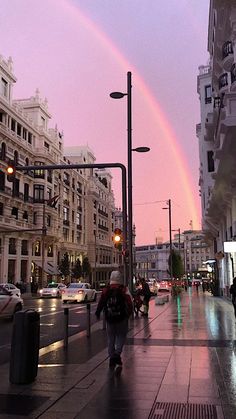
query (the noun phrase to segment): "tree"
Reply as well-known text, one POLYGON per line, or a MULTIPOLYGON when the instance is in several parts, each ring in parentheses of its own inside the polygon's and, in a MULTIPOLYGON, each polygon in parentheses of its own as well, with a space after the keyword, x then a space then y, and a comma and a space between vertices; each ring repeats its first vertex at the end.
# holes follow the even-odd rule
POLYGON ((68 253, 65 253, 59 264, 59 271, 60 271, 62 275, 66 277, 70 275, 70 264, 69 257, 68 253))
POLYGON ((82 275, 82 269, 80 259, 77 259, 74 266, 73 265, 72 272, 72 277, 76 279, 79 279, 82 275))
POLYGON ((172 256, 172 273, 174 278, 181 278, 184 273, 184 268, 182 259, 180 254, 174 250, 172 250, 172 252, 168 260, 169 272, 170 270, 170 259, 172 256))
POLYGON ((83 259, 82 266, 82 273, 84 277, 89 276, 91 272, 91 267, 88 257, 86 257, 83 259))

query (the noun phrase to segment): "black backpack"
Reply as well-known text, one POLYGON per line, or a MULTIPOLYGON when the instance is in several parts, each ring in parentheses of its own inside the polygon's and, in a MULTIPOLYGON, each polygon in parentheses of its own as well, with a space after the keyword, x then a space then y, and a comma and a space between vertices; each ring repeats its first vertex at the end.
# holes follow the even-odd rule
POLYGON ((106 320, 110 323, 114 323, 119 322, 123 320, 128 317, 127 311, 127 307, 125 295, 125 289, 123 285, 122 285, 118 287, 109 287, 106 300, 105 309, 104 307, 106 320))

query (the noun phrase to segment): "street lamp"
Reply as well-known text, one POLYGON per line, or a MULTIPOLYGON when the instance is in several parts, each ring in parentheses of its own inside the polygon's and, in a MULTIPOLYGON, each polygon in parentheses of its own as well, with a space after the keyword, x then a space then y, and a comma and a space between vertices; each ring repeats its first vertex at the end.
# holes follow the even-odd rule
POLYGON ((132 151, 143 152, 148 152, 150 149, 147 147, 138 147, 132 150, 132 94, 131 96, 132 85, 131 81, 132 73, 127 71, 127 93, 118 92, 114 92, 110 93, 110 97, 114 99, 120 99, 127 95, 127 159, 128 195, 128 241, 129 263, 129 280, 131 291, 133 291, 133 219, 132 196, 132 151))
POLYGON ((173 273, 172 255, 172 235, 171 218, 171 200, 170 198, 167 202, 168 207, 161 208, 164 209, 168 209, 169 213, 169 232, 170 250, 170 278, 172 281, 173 273))

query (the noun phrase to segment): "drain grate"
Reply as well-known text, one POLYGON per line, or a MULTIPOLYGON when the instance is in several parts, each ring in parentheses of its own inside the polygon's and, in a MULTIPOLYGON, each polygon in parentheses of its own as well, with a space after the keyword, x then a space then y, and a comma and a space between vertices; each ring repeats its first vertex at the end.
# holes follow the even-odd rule
POLYGON ((156 402, 153 407, 150 415, 148 419, 217 419, 217 413, 216 406, 208 404, 194 404, 180 403, 176 403, 156 402))

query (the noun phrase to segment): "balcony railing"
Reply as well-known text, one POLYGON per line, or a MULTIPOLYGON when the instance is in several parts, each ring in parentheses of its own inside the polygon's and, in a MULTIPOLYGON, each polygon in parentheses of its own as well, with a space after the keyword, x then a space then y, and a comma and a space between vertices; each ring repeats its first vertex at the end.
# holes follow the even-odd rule
POLYGON ((109 231, 108 227, 104 226, 100 224, 98 224, 98 228, 100 228, 100 229, 105 231, 108 232, 109 231))
POLYGON ((231 68, 231 83, 233 84, 236 80, 236 63, 234 63, 231 68))
POLYGON ((108 214, 102 210, 100 209, 98 209, 98 213, 106 217, 108 217, 108 214))
POLYGON ((228 41, 224 43, 222 47, 222 58, 223 60, 230 55, 233 54, 233 45, 231 41, 228 41))

